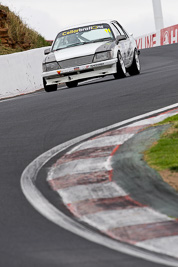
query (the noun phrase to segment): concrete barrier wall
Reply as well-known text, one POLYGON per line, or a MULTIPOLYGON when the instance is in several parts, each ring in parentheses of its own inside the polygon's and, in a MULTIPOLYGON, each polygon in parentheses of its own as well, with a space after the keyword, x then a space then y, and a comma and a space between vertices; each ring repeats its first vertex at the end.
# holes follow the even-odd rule
POLYGON ((155 32, 145 35, 137 37, 136 40, 138 48, 139 49, 151 48, 153 47, 170 44, 177 43, 178 43, 178 25, 173 25, 175 26, 168 27, 156 32, 155 32))
POLYGON ((4 55, 0 56, 0 99, 28 93, 33 92, 42 88, 43 88, 41 75, 42 71, 42 63, 44 56, 44 48, 40 48, 38 49, 33 49, 28 51, 16 53, 8 55, 4 55))

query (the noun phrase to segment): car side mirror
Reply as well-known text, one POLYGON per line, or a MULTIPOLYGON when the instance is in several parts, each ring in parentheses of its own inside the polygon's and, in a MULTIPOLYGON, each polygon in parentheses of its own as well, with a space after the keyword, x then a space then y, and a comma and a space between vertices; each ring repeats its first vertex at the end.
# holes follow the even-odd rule
POLYGON ((117 44, 121 41, 126 40, 127 37, 124 35, 118 35, 116 38, 116 42, 117 44))
POLYGON ((51 51, 51 48, 48 48, 44 50, 44 55, 48 55, 51 51))

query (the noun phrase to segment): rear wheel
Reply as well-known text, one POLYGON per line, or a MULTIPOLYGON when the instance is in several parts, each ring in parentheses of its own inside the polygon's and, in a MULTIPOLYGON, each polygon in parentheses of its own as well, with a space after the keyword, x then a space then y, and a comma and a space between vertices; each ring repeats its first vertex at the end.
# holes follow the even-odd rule
POLYGON ((46 81, 47 80, 43 79, 44 90, 47 92, 57 91, 57 84, 51 85, 46 85, 46 81))
POLYGON ((131 76, 140 74, 140 70, 141 70, 139 58, 138 51, 136 50, 135 49, 134 54, 133 61, 131 67, 130 66, 127 70, 128 72, 131 76))
POLYGON ((115 79, 118 79, 126 77, 126 70, 123 59, 119 51, 118 55, 117 70, 117 71, 114 75, 115 79))
POLYGON ((66 82, 66 86, 69 88, 77 87, 78 83, 78 81, 73 81, 71 82, 66 82))

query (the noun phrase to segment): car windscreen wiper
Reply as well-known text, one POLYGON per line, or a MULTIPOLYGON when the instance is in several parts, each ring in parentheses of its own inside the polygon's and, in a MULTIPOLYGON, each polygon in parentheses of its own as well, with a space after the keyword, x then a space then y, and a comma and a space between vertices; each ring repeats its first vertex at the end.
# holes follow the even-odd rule
POLYGON ((112 38, 103 38, 99 39, 92 41, 92 43, 106 41, 114 41, 114 39, 112 38))
POLYGON ((59 48, 55 50, 53 50, 53 52, 57 51, 71 47, 78 46, 78 45, 82 45, 90 43, 91 42, 79 42, 81 43, 77 43, 69 45, 65 47, 59 48))

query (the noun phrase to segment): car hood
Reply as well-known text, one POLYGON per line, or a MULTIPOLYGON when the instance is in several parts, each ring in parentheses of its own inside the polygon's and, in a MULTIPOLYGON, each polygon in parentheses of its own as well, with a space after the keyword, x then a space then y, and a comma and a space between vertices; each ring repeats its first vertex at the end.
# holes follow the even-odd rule
POLYGON ((54 54, 56 61, 62 61, 68 59, 85 56, 87 55, 91 55, 97 53, 95 52, 100 52, 109 50, 111 49, 110 47, 113 42, 103 41, 105 42, 100 42, 88 44, 81 45, 73 47, 62 49, 55 52, 54 53, 54 54))

